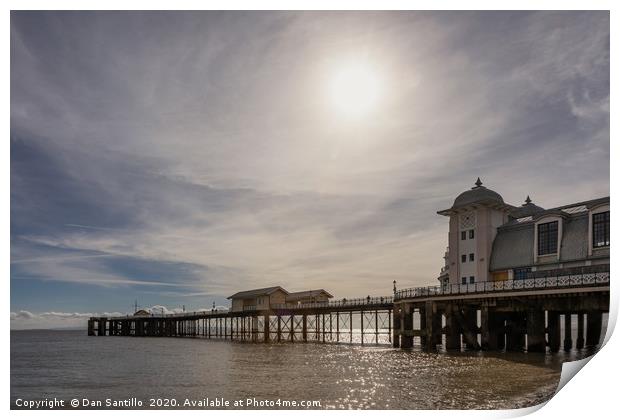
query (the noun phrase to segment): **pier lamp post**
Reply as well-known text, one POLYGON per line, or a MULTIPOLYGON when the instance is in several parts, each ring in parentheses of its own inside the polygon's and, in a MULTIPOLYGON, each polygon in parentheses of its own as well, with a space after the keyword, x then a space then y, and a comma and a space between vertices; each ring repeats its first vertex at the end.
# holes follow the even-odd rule
POLYGON ((396 294, 396 280, 394 280, 393 283, 393 293, 396 294))

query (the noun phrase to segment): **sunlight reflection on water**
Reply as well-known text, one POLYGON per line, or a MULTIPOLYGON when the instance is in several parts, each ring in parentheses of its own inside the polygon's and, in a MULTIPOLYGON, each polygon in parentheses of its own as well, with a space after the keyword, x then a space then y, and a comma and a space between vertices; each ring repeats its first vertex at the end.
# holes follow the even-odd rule
POLYGON ((400 409, 471 408, 516 408, 540 403, 553 394, 559 380, 562 361, 584 356, 576 353, 555 355, 486 353, 484 358, 478 353, 429 354, 418 351, 404 351, 387 347, 363 347, 354 345, 306 344, 256 344, 196 339, 113 337, 87 337, 82 331, 12 331, 11 336, 11 398, 100 398, 157 397, 182 399, 223 398, 231 400, 253 397, 263 399, 320 400, 323 408, 396 408, 400 409))

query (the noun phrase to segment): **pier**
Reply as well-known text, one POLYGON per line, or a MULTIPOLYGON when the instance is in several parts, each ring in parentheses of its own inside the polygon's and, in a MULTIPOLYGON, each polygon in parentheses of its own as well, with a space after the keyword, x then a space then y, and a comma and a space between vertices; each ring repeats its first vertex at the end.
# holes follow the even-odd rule
POLYGON ((496 350, 538 352, 580 349, 599 345, 602 331, 602 315, 609 311, 609 272, 601 272, 509 281, 413 288, 394 291, 394 296, 359 298, 297 305, 289 304, 274 304, 267 311, 248 307, 238 311, 211 311, 158 315, 154 314, 107 318, 95 316, 88 321, 88 334, 94 336, 189 337, 255 342, 285 342, 352 343, 364 345, 389 345, 406 349, 418 346, 427 351, 446 350, 496 350), (571 336, 574 324, 578 327, 576 337, 571 336))
POLYGON ((392 324, 393 296, 344 299, 336 301, 296 305, 290 304, 276 304, 265 310, 258 310, 253 307, 246 307, 239 311, 214 311, 182 313, 165 315, 145 315, 107 318, 101 317, 92 317, 88 322, 88 334, 94 336, 106 336, 195 337, 253 342, 310 342, 329 343, 390 344, 392 339, 392 324))
POLYGON ((395 280, 392 296, 331 300, 332 295, 324 289, 289 292, 280 286, 237 292, 231 296, 231 310, 165 315, 136 313, 132 316, 113 318, 94 317, 88 321, 88 335, 110 335, 176 337, 200 337, 259 342, 300 342, 382 344, 404 349, 418 347, 427 351, 446 350, 468 350, 550 352, 578 350, 599 346, 603 327, 603 315, 609 312, 610 263, 610 217, 609 196, 548 209, 533 204, 529 195, 521 206, 508 205, 498 193, 486 188, 478 177, 472 188, 458 195, 450 208, 437 212, 449 217, 448 242, 437 285, 397 290, 395 280))
POLYGON ((415 340, 426 351, 435 351, 439 347, 449 350, 469 349, 474 350, 546 352, 566 351, 599 345, 602 331, 602 315, 609 312, 609 272, 600 272, 520 280, 502 281, 408 289, 397 291, 394 297, 394 347, 413 348, 415 340), (577 336, 573 339, 572 334, 574 322, 577 326, 577 336))

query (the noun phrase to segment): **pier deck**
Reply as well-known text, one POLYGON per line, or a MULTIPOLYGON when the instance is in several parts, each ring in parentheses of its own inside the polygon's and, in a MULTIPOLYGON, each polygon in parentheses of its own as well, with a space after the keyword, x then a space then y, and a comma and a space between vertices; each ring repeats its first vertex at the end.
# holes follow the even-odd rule
POLYGON ((381 344, 408 349, 417 344, 427 351, 434 351, 440 346, 448 350, 509 350, 535 352, 569 350, 599 345, 602 331, 602 315, 609 311, 609 272, 520 280, 418 288, 398 290, 392 296, 345 299, 325 303, 294 305, 286 304, 272 306, 269 310, 213 311, 156 315, 152 314, 110 318, 94 317, 88 321, 88 334, 102 336, 197 337, 257 342, 303 342, 381 344), (572 338, 572 327, 576 320, 577 338, 572 338))
POLYGON ((325 303, 294 305, 282 304, 273 306, 270 310, 216 311, 182 313, 163 315, 147 315, 106 318, 94 317, 89 320, 88 329, 90 335, 103 335, 177 337, 198 337, 260 342, 305 342, 377 344, 390 344, 392 337, 392 320, 393 298, 389 296, 360 299, 346 299, 325 303))

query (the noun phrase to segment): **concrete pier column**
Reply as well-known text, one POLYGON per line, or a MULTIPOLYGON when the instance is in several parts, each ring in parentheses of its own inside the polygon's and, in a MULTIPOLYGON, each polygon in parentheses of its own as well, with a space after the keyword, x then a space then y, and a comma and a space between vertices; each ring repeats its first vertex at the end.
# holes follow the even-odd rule
POLYGON ((440 335, 440 329, 437 327, 441 325, 441 320, 437 312, 435 303, 428 300, 425 304, 426 332, 425 336, 426 342, 425 350, 431 352, 436 351, 436 347, 439 343, 438 336, 438 331, 440 335))
POLYGON ((484 304, 481 308, 481 324, 480 328, 481 336, 481 349, 483 350, 496 351, 500 349, 499 337, 501 334, 502 340, 501 348, 503 349, 503 326, 501 318, 491 311, 488 305, 484 304))
POLYGON ((524 334, 525 318, 522 313, 512 313, 507 317, 506 324, 506 351, 522 351, 524 347, 525 336, 524 334))
POLYGON ((526 329, 527 327, 527 352, 546 352, 545 331, 545 316, 543 310, 536 308, 532 308, 527 311, 526 329))
POLYGON ((393 314, 392 345, 395 349, 396 348, 400 347, 401 327, 401 309, 400 305, 394 305, 393 314))
POLYGON ((91 318, 89 321, 88 319, 88 336, 93 336, 95 335, 94 326, 94 322, 91 318))
POLYGON ((561 330, 560 313, 552 311, 548 311, 547 316, 548 328, 548 342, 551 352, 557 352, 560 350, 561 342, 561 330))
POLYGON ((477 329, 477 312, 474 308, 466 307, 463 311, 463 335, 465 347, 468 350, 480 350, 480 343, 478 342, 477 329))
POLYGON ((599 345, 600 341, 600 337, 602 332, 602 312, 587 312, 586 337, 586 346, 595 346, 599 345))
POLYGON ((411 304, 405 304, 401 306, 401 323, 402 327, 400 340, 401 348, 412 348, 413 344, 413 308, 411 304))
POLYGON ((576 349, 580 350, 584 348, 585 341, 584 336, 584 313, 578 313, 577 316, 577 330, 576 349))
POLYGON ((460 350, 461 348, 460 334, 453 307, 451 304, 447 304, 445 313, 446 321, 446 350, 460 350))
POLYGON ((505 321, 503 317, 499 314, 494 311, 489 310, 489 323, 490 327, 489 338, 489 345, 488 350, 496 351, 500 350, 504 350, 505 346, 505 321))
POLYGON ((564 316, 564 350, 569 352, 572 348, 572 317, 570 313, 565 313, 564 316))

